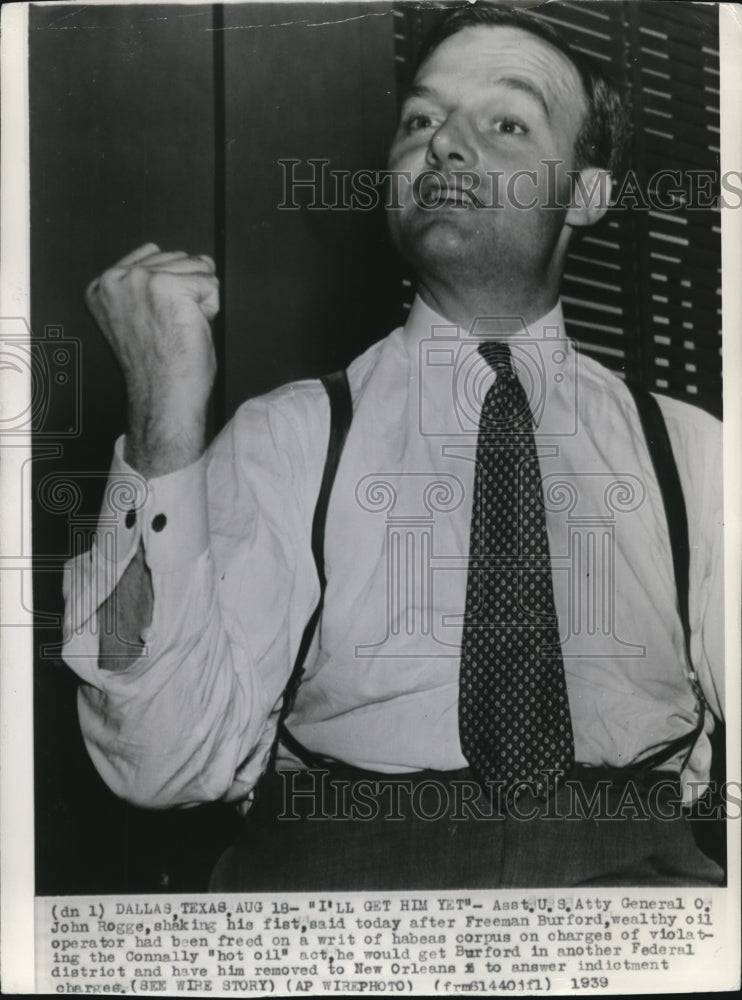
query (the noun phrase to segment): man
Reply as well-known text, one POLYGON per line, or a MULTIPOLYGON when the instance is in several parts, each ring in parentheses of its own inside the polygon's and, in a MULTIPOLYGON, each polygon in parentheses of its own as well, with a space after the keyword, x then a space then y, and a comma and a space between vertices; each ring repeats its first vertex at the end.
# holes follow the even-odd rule
MULTIPOLYGON (((522 13, 479 6, 450 14, 432 41, 403 107, 388 166, 401 183, 388 217, 394 242, 416 269, 420 291, 406 324, 352 363, 348 372, 354 412, 326 514, 324 608, 277 758, 288 782, 267 774, 286 685, 321 589, 310 536, 328 440, 329 403, 320 382, 293 384, 245 404, 205 453, 205 412, 216 365, 208 324, 218 308, 213 262, 147 245, 125 258, 89 287, 89 304, 122 365, 129 398, 129 429, 114 458, 108 497, 138 473, 148 484, 118 517, 107 503, 94 550, 72 563, 68 593, 68 660, 81 676, 80 717, 90 754, 110 787, 133 802, 158 808, 226 798, 247 813, 246 837, 220 860, 213 888, 372 888, 719 883, 721 870, 697 850, 677 803, 690 803, 708 779, 712 714, 703 711, 687 657, 662 497, 633 400, 620 379, 575 351, 565 334, 558 289, 571 236, 604 216, 622 129, 619 95, 546 25, 522 13), (567 801, 575 786, 588 795, 603 785, 616 820, 609 823, 567 801)), ((721 715, 720 435, 712 417, 666 398, 661 403, 691 523, 690 652, 706 701, 721 715)))

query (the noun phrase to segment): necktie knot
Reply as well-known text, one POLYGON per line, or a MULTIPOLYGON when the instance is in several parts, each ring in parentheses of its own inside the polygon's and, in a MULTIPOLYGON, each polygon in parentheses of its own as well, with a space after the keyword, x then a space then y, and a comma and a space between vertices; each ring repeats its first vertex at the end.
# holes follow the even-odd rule
POLYGON ((526 431, 531 432, 533 417, 526 394, 513 367, 510 345, 506 342, 492 340, 483 342, 478 346, 478 351, 496 375, 496 379, 487 392, 483 405, 480 420, 480 434, 518 434, 526 431))
POLYGON ((501 341, 483 341, 479 346, 478 350, 480 354, 488 364, 497 374, 510 375, 514 375, 511 353, 509 345, 501 341))

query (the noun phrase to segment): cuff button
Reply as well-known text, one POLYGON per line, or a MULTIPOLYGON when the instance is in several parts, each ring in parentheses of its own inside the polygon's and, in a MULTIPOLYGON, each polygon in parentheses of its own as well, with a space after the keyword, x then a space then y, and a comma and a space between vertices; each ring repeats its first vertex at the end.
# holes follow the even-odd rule
POLYGON ((152 528, 155 532, 159 532, 163 530, 167 523, 167 517, 163 514, 158 514, 153 518, 152 523, 152 528))
POLYGON ((131 529, 135 525, 136 521, 136 514, 135 510, 129 510, 125 516, 125 525, 127 529, 131 529))

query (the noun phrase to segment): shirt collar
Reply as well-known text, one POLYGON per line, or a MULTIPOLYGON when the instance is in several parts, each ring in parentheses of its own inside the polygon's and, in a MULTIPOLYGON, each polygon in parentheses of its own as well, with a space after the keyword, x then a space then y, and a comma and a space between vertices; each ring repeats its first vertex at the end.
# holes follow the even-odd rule
MULTIPOLYGON (((477 351, 479 342, 496 336, 491 324, 467 330, 443 317, 424 302, 418 294, 411 308, 401 339, 409 360, 409 378, 412 384, 418 384, 422 402, 430 409, 444 413, 451 408, 451 399, 459 409, 464 405, 471 419, 476 421, 485 395, 496 375, 477 351)), ((549 312, 516 332, 500 338, 510 345, 514 369, 526 392, 537 427, 542 428, 559 425, 554 414, 570 404, 575 392, 575 353, 566 336, 561 301, 549 312)))
MULTIPOLYGON (((498 336, 492 324, 474 324, 472 329, 461 327, 447 319, 430 307, 420 296, 416 296, 404 327, 404 339, 410 344, 417 344, 423 339, 431 338, 447 340, 455 338, 462 343, 470 342, 476 345, 482 340, 498 336)), ((505 335, 500 339, 517 341, 525 339, 534 341, 543 340, 564 340, 566 336, 561 301, 557 301, 556 305, 546 314, 527 325, 523 324, 518 332, 505 335)))

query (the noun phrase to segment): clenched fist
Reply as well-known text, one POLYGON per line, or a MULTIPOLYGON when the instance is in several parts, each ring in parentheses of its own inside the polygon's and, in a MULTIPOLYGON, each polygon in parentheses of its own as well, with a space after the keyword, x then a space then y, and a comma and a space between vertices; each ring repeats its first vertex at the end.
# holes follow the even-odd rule
POLYGON ((86 298, 91 311, 112 348, 124 375, 128 397, 129 425, 126 443, 126 460, 147 477, 166 474, 197 459, 204 449, 206 409, 217 366, 209 322, 219 309, 218 284, 213 261, 205 256, 190 256, 183 252, 163 252, 151 242, 130 253, 88 286, 86 298))

